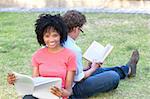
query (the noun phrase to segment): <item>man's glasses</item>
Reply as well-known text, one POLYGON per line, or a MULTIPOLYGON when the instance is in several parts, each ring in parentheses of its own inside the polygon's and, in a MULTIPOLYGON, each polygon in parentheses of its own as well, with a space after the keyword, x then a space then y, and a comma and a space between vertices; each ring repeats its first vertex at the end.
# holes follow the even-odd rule
POLYGON ((80 27, 79 29, 83 34, 84 32, 80 27))

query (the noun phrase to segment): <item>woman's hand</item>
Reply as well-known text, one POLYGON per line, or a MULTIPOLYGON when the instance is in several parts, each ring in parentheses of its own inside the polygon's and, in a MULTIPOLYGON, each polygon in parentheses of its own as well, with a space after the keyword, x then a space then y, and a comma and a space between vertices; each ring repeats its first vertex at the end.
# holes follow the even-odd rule
POLYGON ((67 91, 69 90, 63 89, 65 88, 60 89, 57 87, 55 86, 51 88, 50 91, 50 92, 59 97, 63 97, 66 96, 66 97, 70 96, 72 92, 67 91))
POLYGON ((13 86, 16 80, 16 78, 14 74, 12 73, 8 73, 7 77, 7 81, 10 85, 11 83, 13 86))

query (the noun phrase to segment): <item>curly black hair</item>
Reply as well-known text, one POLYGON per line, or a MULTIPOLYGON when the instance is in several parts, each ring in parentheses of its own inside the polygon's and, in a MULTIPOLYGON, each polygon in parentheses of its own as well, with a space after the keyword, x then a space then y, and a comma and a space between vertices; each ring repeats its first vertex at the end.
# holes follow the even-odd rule
POLYGON ((62 16, 64 21, 65 22, 67 26, 69 31, 67 32, 71 32, 72 31, 74 27, 81 27, 86 23, 86 19, 85 15, 80 12, 76 10, 70 10, 68 11, 62 16))
POLYGON ((35 26, 35 31, 37 38, 37 40, 41 47, 41 45, 45 45, 44 46, 46 45, 43 39, 43 37, 45 33, 44 33, 47 29, 52 28, 58 32, 61 38, 60 39, 60 44, 63 45, 63 44, 67 39, 67 31, 68 33, 67 27, 62 18, 60 15, 60 14, 53 15, 49 14, 41 14, 36 21, 35 26))

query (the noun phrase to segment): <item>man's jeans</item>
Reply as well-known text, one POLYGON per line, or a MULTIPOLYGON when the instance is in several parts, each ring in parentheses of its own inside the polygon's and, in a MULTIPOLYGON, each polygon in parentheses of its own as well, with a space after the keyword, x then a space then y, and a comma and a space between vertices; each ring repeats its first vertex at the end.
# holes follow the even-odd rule
POLYGON ((86 79, 85 79, 80 82, 76 83, 74 87, 73 88, 73 95, 69 97, 71 98, 69 99, 78 98, 85 98, 91 96, 96 93, 100 93, 109 91, 114 89, 117 88, 117 87, 119 83, 120 79, 124 79, 128 74, 129 68, 128 66, 115 66, 117 67, 105 68, 98 68, 91 76, 86 79))

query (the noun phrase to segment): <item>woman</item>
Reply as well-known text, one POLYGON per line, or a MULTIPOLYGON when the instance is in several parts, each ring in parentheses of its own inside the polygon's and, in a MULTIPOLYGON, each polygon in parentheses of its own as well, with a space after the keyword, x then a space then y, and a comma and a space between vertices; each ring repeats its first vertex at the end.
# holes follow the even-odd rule
MULTIPOLYGON (((36 34, 38 43, 41 45, 46 46, 46 47, 41 48, 34 53, 32 57, 33 73, 33 77, 39 77, 37 76, 48 77, 58 77, 62 79, 62 89, 60 89, 56 87, 51 88, 50 91, 54 94, 59 97, 67 98, 68 97, 72 94, 72 85, 76 69, 76 59, 75 55, 72 51, 68 49, 63 47, 63 43, 67 40, 67 28, 62 19, 59 15, 41 14, 37 20, 36 19, 35 30, 36 34)), ((15 79, 14 75, 8 75, 8 81, 10 84, 14 84, 15 80, 15 79)), ((29 99, 29 97, 35 98, 34 97, 30 95, 27 95, 23 98, 29 99)))

